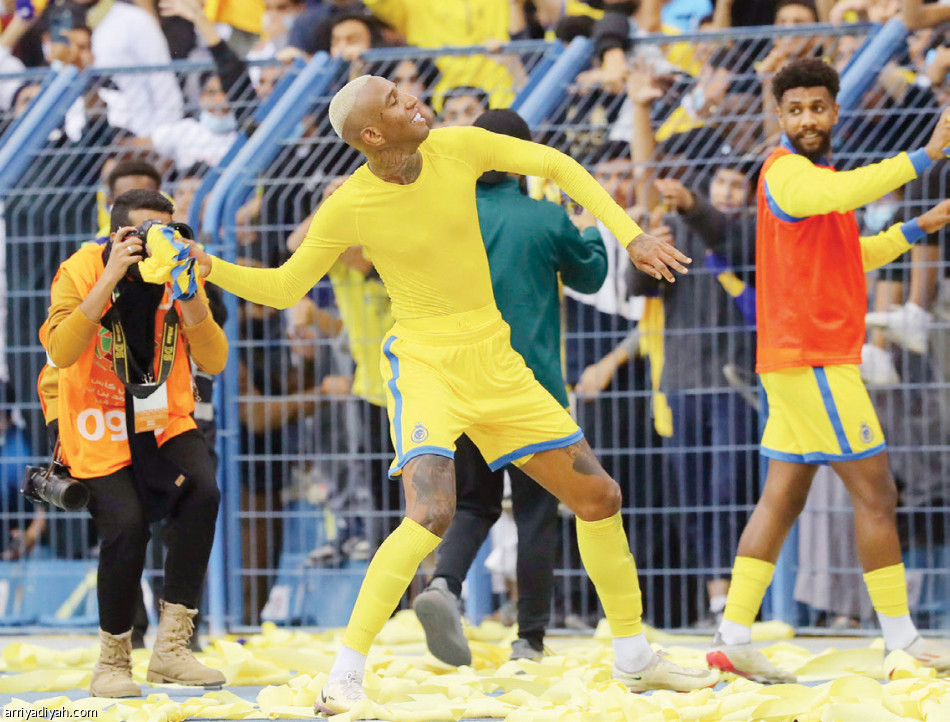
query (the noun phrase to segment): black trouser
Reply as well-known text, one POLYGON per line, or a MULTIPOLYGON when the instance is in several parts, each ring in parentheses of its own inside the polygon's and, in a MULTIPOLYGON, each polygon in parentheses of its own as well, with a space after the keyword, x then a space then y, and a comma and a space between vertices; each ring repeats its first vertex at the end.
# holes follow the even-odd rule
MULTIPOLYGON (((511 478, 513 511, 518 533, 518 555, 517 564, 519 637, 527 640, 536 648, 540 650, 549 619, 554 573, 558 502, 556 498, 520 470, 510 465, 508 469, 511 478)), ((501 513, 504 470, 492 472, 475 445, 464 435, 458 439, 455 457, 457 504, 456 514, 437 551, 437 564, 434 577, 444 577, 449 588, 458 597, 461 593, 462 583, 480 548, 501 513)))
MULTIPOLYGON (((129 465, 108 476, 85 480, 90 492, 89 510, 95 523, 100 542, 97 589, 99 609, 100 627, 109 634, 122 634, 131 629, 150 531, 129 465)), ((176 502, 166 520, 165 541, 167 547, 163 599, 192 609, 197 607, 213 541, 220 496, 210 455, 203 437, 196 431, 188 431, 166 442, 160 450, 187 473, 186 488, 176 502)))

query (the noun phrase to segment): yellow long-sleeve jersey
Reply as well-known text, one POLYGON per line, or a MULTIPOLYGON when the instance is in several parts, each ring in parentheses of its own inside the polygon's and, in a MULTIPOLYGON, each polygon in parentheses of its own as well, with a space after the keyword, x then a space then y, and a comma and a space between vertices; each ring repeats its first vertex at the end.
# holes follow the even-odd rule
POLYGON ((245 268, 214 258, 208 280, 229 291, 256 303, 285 309, 304 296, 330 268, 341 252, 352 245, 362 245, 373 262, 392 299, 393 315, 397 322, 460 313, 494 304, 488 261, 479 226, 475 197, 475 182, 484 171, 497 170, 548 178, 601 220, 625 246, 643 231, 578 162, 551 148, 472 127, 435 129, 419 147, 422 157, 422 172, 412 184, 403 185, 382 181, 364 164, 320 207, 301 246, 281 267, 274 269, 245 268))

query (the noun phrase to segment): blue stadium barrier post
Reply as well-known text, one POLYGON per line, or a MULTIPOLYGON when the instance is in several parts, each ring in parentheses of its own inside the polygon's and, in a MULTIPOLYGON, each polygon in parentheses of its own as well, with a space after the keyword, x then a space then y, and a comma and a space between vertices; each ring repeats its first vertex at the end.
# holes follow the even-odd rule
POLYGON ((532 70, 525 85, 518 92, 510 108, 520 113, 522 105, 548 73, 562 54, 565 46, 560 41, 550 42, 542 58, 532 70))
POLYGON ((519 113, 531 128, 536 128, 549 114, 560 100, 577 74, 587 66, 593 52, 593 43, 590 39, 579 36, 573 39, 567 47, 557 58, 551 67, 520 105, 519 113))
POLYGON ((863 95, 872 87, 885 65, 902 46, 907 37, 908 31, 900 19, 894 18, 886 23, 869 41, 865 43, 847 68, 841 79, 838 100, 841 110, 850 110, 857 107, 863 95))
MULTIPOLYGON (((253 135, 238 152, 211 191, 201 228, 202 235, 210 241, 209 246, 220 253, 228 260, 235 260, 237 246, 233 216, 240 204, 250 181, 270 163, 279 151, 281 140, 289 135, 312 105, 312 98, 324 90, 340 64, 340 60, 331 60, 325 52, 316 55, 294 80, 263 120, 253 135), (223 226, 224 238, 219 237, 223 226)), ((213 608, 224 616, 224 609, 235 624, 241 622, 243 604, 240 573, 240 479, 239 464, 238 364, 232 353, 222 377, 223 383, 215 416, 224 421, 219 429, 222 453, 222 506, 215 543, 221 550, 214 552, 224 563, 226 604, 220 599, 213 608), (229 551, 225 559, 223 549, 226 542, 229 551)), ((237 299, 229 294, 224 298, 229 313, 225 328, 228 338, 238 338, 237 299)))
POLYGON ((481 546, 466 576, 466 586, 465 613, 471 623, 476 625, 492 611, 492 576, 485 566, 485 562, 491 550, 491 538, 489 537, 481 546))
MULTIPOLYGON (((222 513, 220 510, 216 522, 215 538, 210 555, 206 574, 208 594, 207 614, 209 634, 212 638, 223 636, 228 629, 225 623, 226 611, 226 585, 227 561, 224 551, 224 544, 221 536, 224 532, 222 520, 222 513)), ((225 451, 225 445, 220 428, 218 428, 215 446, 215 451, 219 459, 218 466, 221 467, 225 451)), ((217 417, 217 409, 221 408, 222 391, 220 383, 213 386, 213 405, 217 417)), ((227 500, 222 489, 221 510, 227 506, 227 500)), ((225 485, 219 471, 219 488, 225 485)))

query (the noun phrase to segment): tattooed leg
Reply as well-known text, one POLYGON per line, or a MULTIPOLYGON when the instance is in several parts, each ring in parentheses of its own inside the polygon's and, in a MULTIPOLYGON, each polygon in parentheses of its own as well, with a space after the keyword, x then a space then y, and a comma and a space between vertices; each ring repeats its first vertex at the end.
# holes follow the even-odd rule
POLYGON ((404 467, 402 476, 406 503, 406 516, 436 535, 441 537, 449 526, 455 513, 456 496, 454 460, 448 458, 431 454, 425 454, 412 460, 404 467))
POLYGON ((621 505, 621 496, 619 486, 606 472, 594 455, 587 441, 583 440, 566 447, 536 453, 520 468, 564 503, 583 521, 595 521, 607 518, 617 513, 621 505))
POLYGON ((552 450, 551 454, 559 452, 566 454, 572 460, 572 469, 579 474, 590 476, 598 476, 610 478, 594 455, 586 439, 582 439, 581 441, 561 449, 552 450))

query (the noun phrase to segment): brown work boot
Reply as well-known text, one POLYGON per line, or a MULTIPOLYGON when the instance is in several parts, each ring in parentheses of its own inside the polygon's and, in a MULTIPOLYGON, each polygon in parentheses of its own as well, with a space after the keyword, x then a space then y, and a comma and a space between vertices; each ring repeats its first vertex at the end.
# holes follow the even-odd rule
POLYGON ((161 604, 161 615, 157 634, 147 674, 147 681, 158 683, 173 683, 197 686, 222 686, 227 680, 221 671, 201 664, 187 647, 194 631, 193 618, 198 611, 179 604, 169 603, 163 600, 161 604))
POLYGON ((93 669, 90 684, 90 697, 120 698, 141 696, 141 689, 132 681, 131 664, 131 640, 132 630, 119 635, 113 635, 99 629, 100 655, 93 669))

